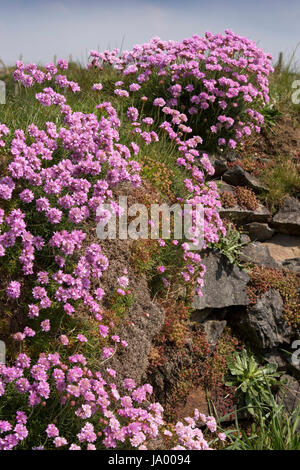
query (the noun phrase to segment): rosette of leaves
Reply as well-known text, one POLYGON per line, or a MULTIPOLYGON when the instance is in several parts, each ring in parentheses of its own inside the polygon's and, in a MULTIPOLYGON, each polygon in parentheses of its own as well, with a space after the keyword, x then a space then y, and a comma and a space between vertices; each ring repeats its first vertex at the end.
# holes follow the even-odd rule
POLYGON ((228 223, 226 227, 226 237, 220 237, 219 241, 215 243, 209 245, 209 247, 216 250, 220 253, 226 257, 231 264, 235 264, 241 268, 244 266, 240 263, 239 258, 242 252, 242 248, 250 242, 246 241, 243 241, 242 236, 242 232, 236 229, 232 223, 228 223))
POLYGON ((272 402, 272 388, 274 385, 278 385, 278 379, 281 375, 277 370, 277 364, 272 363, 262 366, 259 365, 252 354, 250 354, 245 350, 237 352, 230 358, 227 361, 229 371, 228 378, 225 385, 237 387, 236 390, 241 393, 241 397, 249 413, 254 416, 256 408, 262 405, 270 406, 272 402))

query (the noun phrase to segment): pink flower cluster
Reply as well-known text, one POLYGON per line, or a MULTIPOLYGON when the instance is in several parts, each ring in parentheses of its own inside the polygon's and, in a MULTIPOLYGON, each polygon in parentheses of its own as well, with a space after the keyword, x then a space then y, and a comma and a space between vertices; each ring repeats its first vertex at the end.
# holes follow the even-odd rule
MULTIPOLYGON (((206 32, 205 37, 194 36, 181 42, 171 41, 164 41, 157 37, 153 38, 149 43, 137 45, 130 51, 125 51, 121 56, 117 50, 103 52, 91 51, 91 58, 90 67, 98 67, 101 71, 104 64, 108 63, 112 65, 125 77, 129 76, 140 85, 154 77, 160 78, 160 83, 169 83, 166 97, 154 97, 153 105, 161 108, 166 105, 178 111, 183 108, 187 108, 187 115, 191 118, 195 115, 197 124, 201 120, 206 120, 206 126, 212 132, 205 136, 204 146, 213 141, 221 147, 235 148, 238 142, 245 136, 250 135, 253 130, 259 132, 264 117, 254 108, 248 108, 252 104, 269 102, 268 76, 272 69, 271 61, 272 57, 256 46, 255 42, 235 34, 227 29, 224 35, 206 32)), ((127 96, 128 91, 122 88, 122 96, 127 96)), ((180 124, 173 120, 173 124, 180 124)))
MULTIPOLYGON (((93 372, 85 366, 86 361, 83 355, 70 356, 67 363, 62 361, 58 353, 52 354, 41 354, 36 364, 32 365, 29 357, 25 354, 19 354, 12 368, 0 364, 0 397, 13 386, 18 393, 27 397, 29 407, 33 408, 42 404, 46 407, 47 400, 51 400, 51 394, 57 394, 62 405, 69 403, 74 410, 74 419, 82 423, 80 432, 75 436, 73 442, 68 442, 66 438, 60 435, 59 428, 53 423, 49 423, 44 431, 47 439, 57 448, 69 445, 69 449, 95 449, 102 443, 107 448, 115 448, 121 443, 128 439, 133 448, 147 449, 147 441, 158 436, 161 428, 164 424, 162 413, 163 409, 160 404, 156 403, 147 404, 147 399, 152 393, 152 387, 148 384, 138 387, 132 379, 125 379, 123 383, 125 395, 121 395, 114 383, 108 383, 99 372, 93 372), (99 416, 97 426, 88 421, 94 416, 99 416), (98 426, 102 431, 97 430, 98 426)), ((176 444, 173 449, 209 449, 209 445, 198 428, 197 423, 205 424, 213 434, 216 430, 216 423, 213 417, 206 417, 195 410, 194 418, 186 418, 184 423, 179 421, 172 432, 168 431, 168 435, 176 444)), ((27 437, 30 425, 24 412, 17 411, 16 418, 17 424, 13 427, 9 421, 0 421, 0 450, 12 450, 27 437)), ((109 368, 110 375, 114 377, 116 372, 109 368)))
POLYGON ((5 146, 5 142, 2 139, 3 136, 8 134, 9 133, 9 129, 5 125, 0 123, 0 147, 4 147, 5 146))
POLYGON ((16 62, 16 68, 13 74, 14 80, 21 83, 25 87, 30 87, 35 84, 40 84, 51 81, 55 76, 56 83, 61 87, 66 88, 70 88, 74 92, 80 91, 80 88, 77 83, 68 81, 64 75, 57 75, 59 70, 68 70, 68 65, 67 61, 63 59, 59 59, 57 62, 57 67, 54 63, 49 63, 45 64, 44 71, 39 69, 36 64, 32 63, 26 65, 21 61, 16 62))
POLYGON ((5 420, 0 420, 0 450, 12 450, 22 442, 28 435, 28 431, 26 425, 27 421, 27 417, 24 412, 18 411, 17 410, 15 419, 16 423, 14 426, 9 422, 5 420))
MULTIPOLYGON (((198 424, 205 425, 212 433, 216 432, 215 418, 202 416, 196 409, 194 416, 178 423, 172 431, 165 430, 162 407, 157 403, 148 404, 147 397, 153 393, 149 383, 138 387, 132 379, 125 379, 121 391, 115 384, 116 371, 108 365, 117 348, 126 348, 128 343, 113 332, 113 324, 103 325, 101 302, 106 293, 101 287, 95 288, 95 280, 101 283, 102 274, 109 268, 109 262, 98 243, 88 243, 87 233, 83 231, 86 221, 98 222, 102 216, 96 211, 101 203, 112 203, 117 213, 120 209, 113 199, 113 188, 124 181, 135 187, 140 184, 140 164, 133 159, 141 150, 163 139, 171 141, 177 153, 177 164, 188 173, 184 182, 189 197, 178 201, 189 205, 202 204, 205 216, 200 222, 193 213, 192 240, 186 241, 172 240, 173 249, 180 250, 185 263, 181 275, 184 282, 197 281, 196 295, 202 295, 204 269, 199 251, 191 249, 191 244, 204 248, 226 233, 218 213, 220 204, 216 183, 206 181, 206 175, 213 175, 214 170, 205 149, 212 143, 225 148, 235 148, 237 142, 254 130, 258 132, 263 119, 253 104, 268 101, 268 74, 272 70, 270 58, 251 41, 227 31, 225 35, 194 36, 181 42, 154 39, 120 55, 118 50, 100 52, 92 51, 90 67, 101 69, 108 63, 119 72, 121 80, 116 82, 114 93, 120 99, 133 98, 126 114, 133 136, 129 146, 122 143, 121 121, 116 110, 110 102, 100 102, 91 113, 73 112, 64 95, 48 86, 35 96, 42 106, 56 106, 60 114, 60 123, 46 122, 43 131, 32 123, 26 130, 15 129, 10 148, 9 176, 0 179, 0 199, 16 202, 13 209, 0 209, 0 257, 11 257, 11 247, 17 252, 23 275, 7 283, 5 290, 9 303, 23 302, 23 287, 29 278, 31 285, 31 297, 26 314, 29 322, 35 321, 35 330, 29 325, 12 336, 17 341, 33 341, 53 329, 48 310, 54 305, 68 318, 74 316, 79 302, 84 305, 97 325, 99 336, 106 344, 98 354, 107 365, 108 380, 102 372, 88 369, 86 356, 79 351, 63 361, 56 349, 41 354, 32 366, 29 356, 21 353, 13 366, 0 365, 0 400, 9 399, 12 390, 27 397, 29 407, 47 406, 48 401, 55 397, 62 405, 69 404, 74 410, 74 419, 80 423, 80 430, 71 442, 60 435, 59 424, 50 422, 45 430, 46 447, 77 449, 116 448, 126 441, 134 448, 145 449, 151 439, 160 435, 169 437, 174 449, 210 449, 198 424), (144 83, 154 79, 167 86, 164 96, 145 96, 144 83), (33 213, 47 230, 38 236, 30 220, 33 213), (36 261, 45 255, 52 267, 47 271, 36 261), (204 235, 202 247, 197 245, 200 232, 204 235), (200 133, 201 123, 208 129, 205 134, 200 133)), ((65 91, 80 92, 80 86, 60 73, 68 68, 68 63, 60 58, 57 65, 48 63, 41 71, 35 64, 18 63, 13 78, 27 87, 51 81, 65 91)), ((0 420, 0 449, 14 449, 30 434, 30 421, 20 409, 16 416, 16 424, 0 420)), ((66 353, 70 345, 70 337, 60 330, 56 343, 49 341, 49 349, 58 347, 66 353)), ((129 278, 125 269, 118 279, 117 293, 121 296, 129 295, 129 278)), ((82 350, 89 345, 89 338, 77 331, 73 340, 82 350)), ((167 267, 157 266, 164 285, 169 286, 167 267)), ((0 122, 0 148, 5 145, 1 137, 10 131, 0 122)), ((92 90, 102 91, 102 83, 95 83, 92 90)), ((166 241, 159 239, 158 244, 163 251, 166 241)))

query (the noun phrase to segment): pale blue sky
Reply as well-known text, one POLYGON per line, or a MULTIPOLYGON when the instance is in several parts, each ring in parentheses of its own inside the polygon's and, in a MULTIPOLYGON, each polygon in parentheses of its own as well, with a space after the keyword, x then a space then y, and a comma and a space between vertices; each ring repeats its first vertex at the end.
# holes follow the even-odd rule
MULTIPOLYGON (((22 53, 24 61, 44 62, 52 60, 54 55, 66 58, 72 53, 74 59, 85 61, 89 49, 120 47, 123 40, 123 48, 128 49, 136 43, 144 42, 157 35, 165 39, 180 40, 196 33, 202 35, 205 31, 222 32, 228 28, 241 35, 250 37, 258 42, 260 46, 277 58, 279 51, 283 51, 286 57, 292 53, 300 39, 300 0, 251 0, 247 1, 237 0, 90 0, 0 0, 0 57, 8 64, 13 64, 22 53)), ((295 57, 300 63, 300 47, 295 57)))

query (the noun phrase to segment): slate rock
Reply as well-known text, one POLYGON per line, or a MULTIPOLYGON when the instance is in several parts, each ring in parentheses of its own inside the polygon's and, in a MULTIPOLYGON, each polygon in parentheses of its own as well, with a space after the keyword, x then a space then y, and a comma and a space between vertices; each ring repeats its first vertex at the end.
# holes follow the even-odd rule
MULTIPOLYGON (((214 309, 220 309, 231 306, 238 305, 249 305, 250 301, 248 295, 246 286, 249 281, 249 277, 248 274, 240 269, 235 265, 230 264, 228 260, 224 256, 211 252, 201 260, 206 267, 206 272, 204 278, 203 297, 195 296, 194 298, 193 307, 195 310, 214 309)), ((196 321, 197 316, 197 312, 194 312, 193 316, 196 321)))
POLYGON ((278 368, 278 370, 286 370, 287 366, 287 363, 279 352, 275 349, 274 350, 268 351, 263 354, 263 358, 269 363, 273 363, 277 364, 278 368))
POLYGON ((300 237, 292 236, 290 235, 277 233, 274 237, 268 241, 264 242, 264 245, 268 246, 271 256, 278 262, 284 263, 295 259, 295 264, 297 258, 300 258, 300 237))
POLYGON ((205 388, 199 386, 199 387, 192 389, 189 393, 185 401, 185 403, 180 405, 176 412, 176 420, 184 420, 184 418, 195 415, 194 414, 195 409, 198 409, 199 412, 208 415, 210 414, 209 409, 205 388))
POLYGON ((238 225, 243 225, 248 224, 253 222, 268 223, 271 219, 271 214, 269 210, 263 205, 260 203, 256 210, 245 209, 238 206, 239 205, 229 208, 219 208, 219 214, 221 218, 225 218, 230 220, 238 225))
POLYGON ((265 223, 253 222, 245 225, 245 228, 249 234, 249 235, 252 240, 263 241, 269 240, 274 235, 275 231, 273 228, 269 227, 269 225, 265 223))
POLYGON ((239 321, 237 325, 242 331, 249 341, 256 347, 260 349, 271 349, 283 343, 289 343, 292 336, 292 328, 288 324, 283 317, 283 301, 278 290, 271 289, 259 297, 255 305, 247 309, 248 310, 239 317, 239 321))
POLYGON ((265 266, 269 268, 281 269, 281 264, 279 263, 271 256, 269 248, 263 244, 259 242, 254 242, 242 248, 242 253, 240 256, 240 260, 244 262, 254 263, 260 266, 265 266))
POLYGON ((278 213, 273 217, 272 225, 277 232, 285 234, 292 235, 300 236, 300 201, 295 198, 291 197, 286 197, 284 202, 278 213))
MULTIPOLYGON (((297 408, 299 404, 300 398, 300 383, 293 377, 287 374, 281 375, 281 381, 283 384, 276 397, 279 404, 283 404, 289 414, 292 414, 297 408)), ((300 431, 300 421, 297 426, 296 431, 300 431)))
POLYGON ((268 191, 268 189, 255 177, 238 165, 235 165, 230 168, 224 173, 223 178, 225 182, 234 186, 245 186, 254 190, 255 191, 268 191))
POLYGON ((215 320, 209 320, 204 323, 204 329, 206 334, 207 342, 213 346, 217 345, 218 341, 222 334, 227 324, 226 320, 221 321, 215 320))
POLYGON ((237 160, 240 160, 241 156, 236 151, 232 150, 230 150, 224 154, 224 158, 229 162, 233 162, 237 160))
POLYGON ((232 186, 226 183, 222 180, 216 180, 215 182, 218 186, 218 192, 221 194, 225 192, 228 192, 234 194, 235 190, 236 189, 232 186))

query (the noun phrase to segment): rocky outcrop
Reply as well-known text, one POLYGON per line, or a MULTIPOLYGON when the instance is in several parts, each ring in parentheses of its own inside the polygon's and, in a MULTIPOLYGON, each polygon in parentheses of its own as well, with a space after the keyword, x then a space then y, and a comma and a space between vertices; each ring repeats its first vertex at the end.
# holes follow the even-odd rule
POLYGON ((193 307, 195 310, 192 315, 194 320, 197 320, 198 312, 199 311, 199 317, 201 317, 201 312, 205 309, 223 309, 221 308, 237 305, 247 305, 250 303, 246 287, 249 280, 249 276, 246 272, 241 270, 235 265, 230 264, 228 260, 223 256, 211 252, 203 259, 203 263, 206 267, 206 273, 204 279, 203 297, 194 297, 193 307))
MULTIPOLYGON (((262 243, 257 241, 255 242, 249 243, 241 249, 240 261, 248 263, 254 263, 260 266, 265 266, 269 268, 286 270, 296 274, 300 272, 300 238, 293 236, 277 234, 266 242, 262 243)), ((245 237, 244 233, 241 237, 245 237)))
POLYGON ((228 150, 230 151, 226 151, 223 155, 227 162, 231 162, 229 163, 236 162, 237 160, 241 160, 241 154, 240 154, 234 150, 228 150))
POLYGON ((234 186, 245 186, 255 191, 263 191, 261 190, 267 191, 268 189, 255 177, 246 171, 238 165, 235 165, 229 169, 224 173, 223 178, 225 182, 234 186))
MULTIPOLYGON (((292 349, 288 348, 291 352, 286 352, 277 348, 271 349, 273 350, 268 350, 262 351, 262 357, 269 363, 277 363, 279 371, 287 372, 293 376, 300 382, 300 366, 299 355, 296 348, 300 347, 297 345, 294 349, 292 346, 292 349), (290 353, 294 353, 296 350, 296 358, 290 353)), ((293 339, 291 344, 294 344, 293 339)), ((295 338, 297 335, 295 332, 295 338)), ((294 342, 297 343, 297 340, 294 342)))
POLYGON ((254 242, 242 248, 242 253, 240 256, 240 260, 247 263, 252 263, 256 264, 260 266, 265 266, 269 268, 281 269, 281 265, 271 256, 268 246, 258 242, 254 242))
POLYGON ((0 364, 5 364, 6 362, 6 346, 4 342, 5 341, 0 340, 0 364))
POLYGON ((221 337, 224 330, 227 324, 226 320, 209 320, 204 323, 204 330, 206 334, 207 341, 211 346, 215 347, 217 344, 220 337, 221 337))
POLYGON ((275 229, 277 231, 281 233, 286 234, 300 236, 300 201, 295 198, 291 197, 286 197, 284 202, 278 213, 273 217, 272 225, 275 229))
POLYGON ((253 222, 246 225, 245 224, 245 229, 246 229, 251 239, 251 240, 258 241, 265 241, 271 239, 275 232, 275 230, 265 223, 253 222))
POLYGON ((219 193, 221 194, 225 192, 228 192, 234 194, 235 188, 232 186, 226 183, 222 180, 216 180, 215 183, 217 184, 219 193))
POLYGON ((291 236, 284 234, 280 234, 278 233, 268 241, 263 244, 268 247, 271 255, 277 262, 282 262, 282 263, 286 260, 300 258, 300 237, 291 236))
POLYGON ((268 223, 271 219, 271 214, 269 210, 263 205, 260 202, 256 210, 252 210, 244 208, 237 206, 227 208, 223 208, 223 207, 219 209, 219 214, 222 218, 226 218, 239 225, 244 225, 253 222, 268 223))
MULTIPOLYGON (((242 207, 237 204, 231 207, 226 207, 225 205, 219 209, 219 213, 221 217, 230 220, 238 225, 243 225, 257 222, 263 224, 268 223, 272 218, 270 211, 262 204, 258 200, 258 207, 254 210, 250 209, 246 207, 242 207)), ((235 194, 236 188, 222 180, 218 180, 216 181, 218 188, 219 194, 229 193, 234 196, 235 194)))
POLYGON ((237 326, 241 329, 247 340, 256 347, 260 349, 270 349, 284 343, 289 343, 292 336, 292 328, 288 324, 283 317, 283 301, 278 290, 271 289, 257 299, 256 305, 247 309, 245 313, 239 317, 239 321, 237 326))

